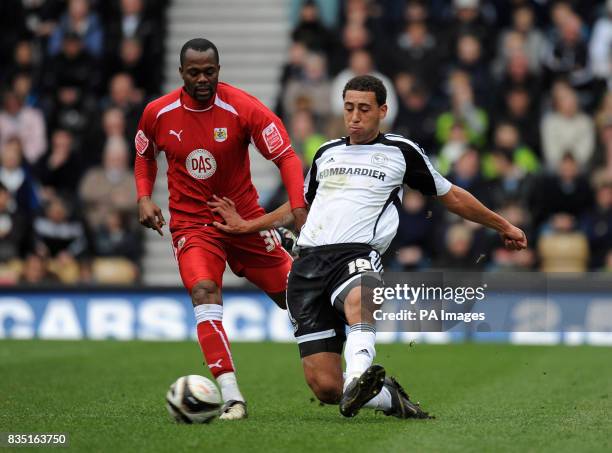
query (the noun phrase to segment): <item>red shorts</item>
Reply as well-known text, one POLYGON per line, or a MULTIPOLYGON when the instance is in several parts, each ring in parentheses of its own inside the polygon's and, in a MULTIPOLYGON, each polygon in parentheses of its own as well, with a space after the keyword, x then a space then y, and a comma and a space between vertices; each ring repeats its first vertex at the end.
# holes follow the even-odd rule
POLYGON ((210 226, 194 228, 183 228, 172 233, 172 243, 180 274, 184 285, 190 294, 193 287, 198 281, 207 280, 213 280, 221 289, 223 273, 227 262, 234 273, 239 276, 244 277, 265 292, 271 293, 285 292, 287 284, 287 277, 292 265, 292 258, 281 245, 278 233, 274 230, 268 230, 255 233, 240 235, 230 235, 210 226))

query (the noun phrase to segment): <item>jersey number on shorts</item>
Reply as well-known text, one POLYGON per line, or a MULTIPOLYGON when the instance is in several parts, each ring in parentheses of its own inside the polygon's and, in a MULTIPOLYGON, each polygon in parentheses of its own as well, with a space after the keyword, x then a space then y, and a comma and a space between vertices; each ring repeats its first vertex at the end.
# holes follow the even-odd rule
POLYGON ((267 252, 270 252, 276 248, 276 246, 280 246, 281 242, 276 231, 272 230, 265 230, 258 233, 263 237, 267 252))
POLYGON ((348 263, 349 274, 361 273, 372 270, 372 264, 368 259, 360 258, 355 260, 348 263))

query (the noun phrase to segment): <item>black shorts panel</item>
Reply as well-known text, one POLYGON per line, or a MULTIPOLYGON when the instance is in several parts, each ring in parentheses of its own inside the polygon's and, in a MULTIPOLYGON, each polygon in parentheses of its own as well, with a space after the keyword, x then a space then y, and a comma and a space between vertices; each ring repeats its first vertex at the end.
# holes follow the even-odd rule
MULTIPOLYGON (((372 255, 373 249, 365 244, 338 244, 338 245, 309 248, 300 252, 300 257, 295 260, 288 278, 287 297, 288 314, 293 326, 301 357, 320 352, 336 352, 340 354, 346 337, 345 330, 346 323, 343 310, 337 310, 332 303, 331 298, 334 291, 347 281, 363 272, 371 272, 372 269, 360 269, 348 264, 360 260, 374 261, 372 256, 377 256, 376 252, 372 255)), ((351 288, 355 286, 351 281, 346 288, 351 288)), ((349 291, 341 290, 339 295, 344 294, 349 291)))

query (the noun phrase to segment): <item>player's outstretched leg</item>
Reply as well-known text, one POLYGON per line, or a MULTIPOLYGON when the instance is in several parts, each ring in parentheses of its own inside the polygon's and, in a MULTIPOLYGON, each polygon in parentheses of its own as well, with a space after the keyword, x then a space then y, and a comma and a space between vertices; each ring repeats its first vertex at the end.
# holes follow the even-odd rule
POLYGON ((408 395, 399 383, 392 377, 386 377, 384 384, 384 389, 388 391, 391 397, 390 407, 386 409, 382 408, 381 409, 385 415, 404 419, 411 418, 425 419, 434 418, 426 412, 422 410, 418 402, 413 404, 408 395))
POLYGON ((239 389, 237 382, 234 365, 228 339, 222 324, 223 310, 221 303, 220 291, 215 283, 211 281, 200 281, 194 285, 191 291, 197 325, 198 339, 207 364, 211 372, 217 381, 221 390, 222 397, 225 403, 220 418, 226 420, 242 419, 247 417, 246 402, 239 389))

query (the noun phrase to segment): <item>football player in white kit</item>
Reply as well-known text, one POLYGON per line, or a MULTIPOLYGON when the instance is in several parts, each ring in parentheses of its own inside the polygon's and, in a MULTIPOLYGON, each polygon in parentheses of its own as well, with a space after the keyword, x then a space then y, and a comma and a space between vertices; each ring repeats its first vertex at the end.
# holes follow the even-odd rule
MULTIPOLYGON (((410 400, 406 393, 394 378, 386 377, 383 366, 374 364, 376 327, 368 311, 362 309, 362 275, 381 272, 380 255, 386 250, 396 233, 399 221, 397 208, 401 202, 404 184, 427 195, 436 196, 449 210, 462 217, 498 231, 507 249, 520 250, 528 246, 524 232, 487 208, 468 192, 452 184, 436 171, 419 145, 399 135, 380 133, 380 123, 387 113, 385 88, 380 80, 372 76, 358 76, 349 81, 343 91, 345 124, 348 136, 323 144, 317 152, 305 181, 304 195, 309 208, 309 214, 297 241, 299 257, 295 260, 288 278, 287 306, 302 360, 306 381, 319 400, 329 404, 338 404, 343 416, 354 417, 363 406, 400 418, 429 418, 428 414, 410 400), (345 341, 344 354, 347 369, 342 373, 342 352, 345 341)), ((290 205, 286 204, 272 212, 256 219, 245 221, 237 215, 229 198, 213 202, 213 209, 224 217, 227 223, 215 225, 226 232, 241 234, 278 227, 291 221, 290 205)))

